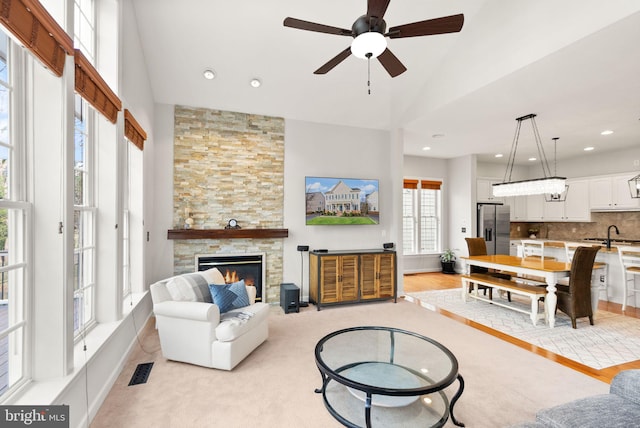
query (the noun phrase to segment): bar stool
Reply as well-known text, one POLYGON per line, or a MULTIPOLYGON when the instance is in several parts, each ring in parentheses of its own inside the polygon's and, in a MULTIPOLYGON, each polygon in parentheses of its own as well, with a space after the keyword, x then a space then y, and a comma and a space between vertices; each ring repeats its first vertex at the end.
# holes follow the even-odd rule
POLYGON ((523 258, 531 257, 540 258, 544 258, 544 241, 523 239, 521 242, 523 249, 523 258))
POLYGON ((624 311, 626 307, 627 300, 630 295, 634 295, 634 306, 635 304, 635 293, 640 291, 640 286, 635 286, 635 280, 636 276, 640 276, 640 247, 618 246, 617 248, 622 268, 622 276, 624 284, 624 291, 622 309, 624 311))

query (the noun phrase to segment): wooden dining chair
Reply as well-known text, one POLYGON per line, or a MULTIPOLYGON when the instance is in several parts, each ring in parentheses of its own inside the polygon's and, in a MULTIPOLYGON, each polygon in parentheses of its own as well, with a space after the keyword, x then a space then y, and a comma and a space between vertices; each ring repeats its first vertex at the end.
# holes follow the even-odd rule
MULTIPOLYGON (((608 265, 603 262, 598 262, 594 265, 592 277, 592 282, 598 283, 600 292, 604 291, 606 300, 608 301, 608 265), (600 280, 604 277, 604 281, 600 280)), ((579 242, 574 242, 564 241, 565 248, 566 262, 571 263, 576 249, 581 246, 590 246, 579 242)), ((563 279, 567 282, 560 282, 568 285, 568 277, 563 279)))
POLYGON ((636 277, 640 275, 640 247, 618 246, 617 249, 622 269, 622 274, 624 289, 622 308, 623 312, 626 308, 626 304, 629 297, 632 294, 635 298, 635 293, 640 292, 640 285, 636 286, 635 281, 636 277))
MULTIPOLYGON (((469 256, 478 256, 487 255, 486 240, 482 237, 475 238, 465 238, 468 248, 469 256)), ((511 274, 500 272, 483 267, 471 265, 469 274, 478 273, 487 274, 494 277, 506 279, 511 279, 511 274)), ((486 296, 486 290, 489 289, 489 298, 492 299, 492 294, 493 288, 479 284, 478 285, 478 289, 483 289, 483 292, 486 296)), ((469 292, 472 292, 473 283, 469 283, 469 292)), ((508 301, 511 301, 511 295, 508 291, 507 295, 508 301)))
POLYGON ((591 300, 591 279, 593 267, 596 255, 600 248, 598 245, 591 247, 578 247, 575 251, 571 264, 570 276, 568 285, 556 284, 556 289, 557 300, 556 311, 560 310, 570 317, 573 329, 576 329, 576 318, 588 317, 591 325, 593 325, 593 312, 591 300))

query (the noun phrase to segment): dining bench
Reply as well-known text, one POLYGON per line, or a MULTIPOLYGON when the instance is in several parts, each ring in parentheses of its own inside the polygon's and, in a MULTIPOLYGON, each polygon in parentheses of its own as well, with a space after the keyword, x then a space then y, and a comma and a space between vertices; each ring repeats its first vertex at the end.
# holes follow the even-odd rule
POLYGON ((487 274, 474 273, 472 274, 462 275, 462 290, 464 302, 468 301, 468 297, 483 301, 529 315, 535 327, 539 319, 546 319, 546 307, 544 307, 544 311, 540 314, 538 301, 546 295, 547 291, 545 287, 527 284, 511 279, 497 278, 487 274), (483 296, 478 293, 478 285, 483 285, 501 291, 509 292, 513 295, 520 295, 529 298, 531 303, 529 311, 512 303, 493 300, 483 296), (474 285, 471 294, 467 291, 470 284, 474 285))

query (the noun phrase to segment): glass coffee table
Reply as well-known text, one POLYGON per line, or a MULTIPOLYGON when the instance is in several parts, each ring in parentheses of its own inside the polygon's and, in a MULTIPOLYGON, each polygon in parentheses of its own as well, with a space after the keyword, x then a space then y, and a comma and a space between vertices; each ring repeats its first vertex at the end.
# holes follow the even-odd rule
POLYGON ((453 413, 454 406, 464 390, 464 380, 458 372, 458 362, 454 355, 445 347, 432 339, 409 331, 387 327, 365 326, 344 329, 328 334, 317 343, 315 350, 316 363, 322 378, 322 387, 314 391, 322 394, 326 408, 339 422, 348 427, 360 427, 425 426, 442 427, 451 415, 453 424, 464 427, 463 423, 457 421, 453 413), (450 403, 444 390, 457 379, 459 386, 450 403))

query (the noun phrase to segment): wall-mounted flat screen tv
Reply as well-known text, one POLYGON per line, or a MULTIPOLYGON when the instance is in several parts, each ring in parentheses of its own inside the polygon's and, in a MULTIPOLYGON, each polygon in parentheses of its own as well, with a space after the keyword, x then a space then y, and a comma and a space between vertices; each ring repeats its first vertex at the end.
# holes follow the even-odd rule
POLYGON ((377 179, 329 178, 323 177, 308 177, 305 180, 306 225, 368 225, 379 224, 379 183, 377 179))

